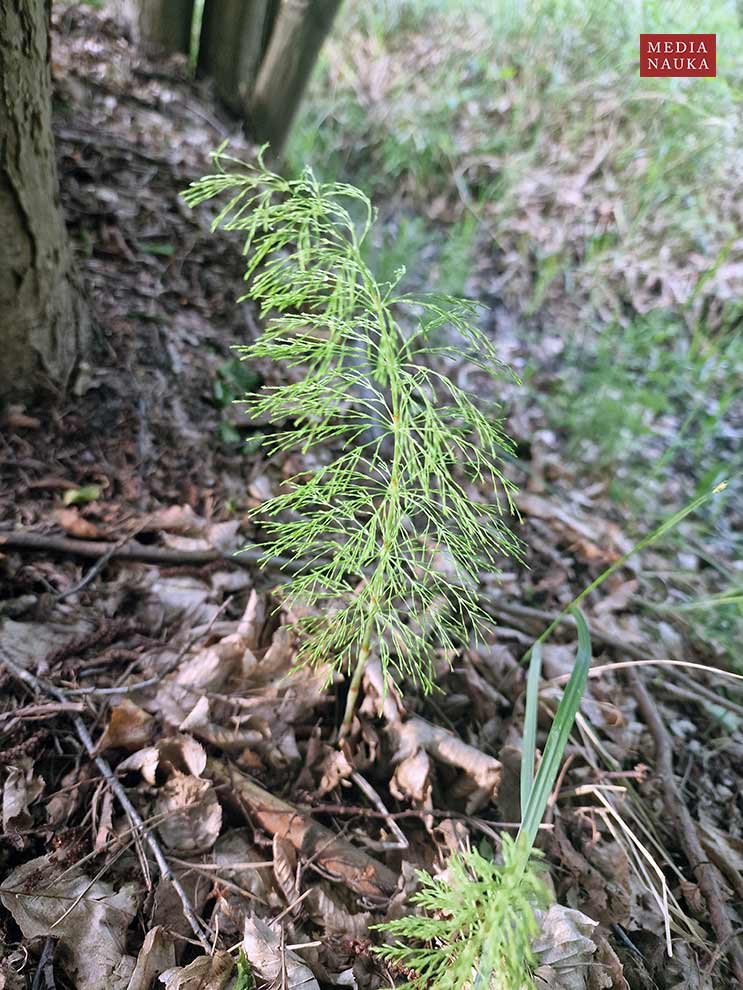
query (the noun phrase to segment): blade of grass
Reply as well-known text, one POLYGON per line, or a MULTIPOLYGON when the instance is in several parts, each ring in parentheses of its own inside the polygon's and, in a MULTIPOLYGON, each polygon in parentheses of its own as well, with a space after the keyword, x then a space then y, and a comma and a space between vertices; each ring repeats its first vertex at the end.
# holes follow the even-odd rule
POLYGON ((574 667, 565 689, 547 739, 542 760, 524 809, 518 839, 522 841, 526 851, 531 851, 546 808, 586 685, 592 652, 589 629, 583 614, 577 607, 572 610, 578 632, 578 648, 574 667))
POLYGON ((525 812, 534 781, 534 772, 536 752, 536 739, 539 687, 541 674, 542 654, 542 644, 538 640, 532 650, 527 681, 521 768, 520 779, 520 804, 522 819, 525 812))

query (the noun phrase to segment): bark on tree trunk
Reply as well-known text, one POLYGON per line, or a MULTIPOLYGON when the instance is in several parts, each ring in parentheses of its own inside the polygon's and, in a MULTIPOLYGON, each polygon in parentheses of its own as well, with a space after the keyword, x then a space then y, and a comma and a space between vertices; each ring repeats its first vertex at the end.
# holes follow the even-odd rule
POLYGON ((258 74, 251 107, 251 123, 258 140, 269 142, 274 156, 280 153, 315 61, 340 5, 340 0, 282 0, 276 19, 266 53, 258 74))
POLYGON ((154 51, 189 53, 194 0, 139 0, 139 30, 140 40, 144 48, 154 51))
POLYGON ((0 399, 23 398, 45 383, 65 387, 76 365, 87 349, 90 336, 90 319, 78 290, 68 239, 60 207, 51 118, 50 26, 51 0, 0 0, 0 257, 0 399))
POLYGON ((247 114, 262 53, 268 0, 206 0, 203 16, 198 63, 199 70, 214 79, 219 97, 231 111, 243 117, 247 114))

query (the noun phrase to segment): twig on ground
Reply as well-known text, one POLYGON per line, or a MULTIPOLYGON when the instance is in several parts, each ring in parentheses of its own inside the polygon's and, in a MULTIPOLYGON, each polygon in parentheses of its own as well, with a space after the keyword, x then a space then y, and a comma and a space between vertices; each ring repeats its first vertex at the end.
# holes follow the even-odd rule
POLYGON ((61 602, 83 590, 103 570, 107 563, 111 560, 115 553, 136 536, 142 528, 141 525, 134 533, 128 534, 123 538, 117 542, 111 545, 110 549, 103 554, 94 564, 79 582, 71 588, 57 596, 57 602, 61 602))
MULTIPOLYGON (((153 855, 163 878, 171 883, 180 899, 185 917, 203 949, 208 953, 212 950, 203 928, 191 905, 187 894, 177 877, 173 874, 157 841, 151 831, 146 828, 141 818, 131 802, 123 786, 116 777, 108 762, 96 753, 95 746, 84 722, 78 714, 72 714, 72 721, 78 736, 90 758, 93 760, 130 820, 136 832, 143 836, 153 855)), ((41 680, 15 663, 4 651, 0 651, 0 662, 18 679, 30 687, 38 694, 47 694, 66 704, 68 699, 64 692, 52 684, 41 680)))
POLYGON ((217 619, 231 604, 234 596, 229 596, 223 601, 206 627, 193 632, 182 648, 167 667, 158 672, 156 676, 137 682, 104 688, 93 687, 85 688, 68 689, 66 693, 68 697, 125 695, 152 686, 161 684, 164 679, 178 667, 184 658, 200 639, 208 637, 217 619))
POLYGON ((373 842, 367 839, 367 845, 378 850, 401 849, 407 849, 409 845, 408 841, 404 834, 386 808, 383 802, 375 790, 359 772, 352 772, 351 779, 375 806, 380 813, 382 813, 397 841, 393 842, 373 842))
MULTIPOLYGON (((18 530, 0 531, 0 547, 18 550, 58 553, 94 559, 109 555, 109 559, 125 560, 166 565, 194 565, 211 563, 217 561, 246 568, 255 568, 264 559, 264 551, 260 548, 250 547, 233 555, 225 554, 218 550, 204 550, 186 551, 142 545, 135 540, 130 540, 119 546, 103 541, 78 540, 18 530)), ((281 557, 267 559, 266 567, 289 574, 296 573, 303 567, 301 563, 281 557)))
POLYGON ((734 933, 721 889, 723 882, 717 869, 709 860, 699 839, 696 825, 684 801, 674 775, 672 742, 664 723, 652 698, 636 671, 630 671, 628 676, 641 713, 655 740, 657 770, 670 814, 677 825, 679 841, 698 883, 699 888, 707 902, 711 922, 719 943, 726 946, 726 952, 739 987, 743 990, 743 950, 734 933))

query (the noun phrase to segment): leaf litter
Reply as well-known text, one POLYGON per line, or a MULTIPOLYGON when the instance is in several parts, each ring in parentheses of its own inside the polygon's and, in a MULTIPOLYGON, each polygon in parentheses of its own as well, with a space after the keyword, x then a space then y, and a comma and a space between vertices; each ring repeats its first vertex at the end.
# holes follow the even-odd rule
MULTIPOLYGON (((40 945, 49 943, 55 979, 88 988, 215 990, 235 984, 237 951, 242 952, 258 985, 381 987, 392 977, 370 955, 370 924, 408 912, 414 866, 440 874, 453 850, 494 838, 518 813, 512 785, 519 766, 524 676, 518 662, 545 619, 631 544, 611 507, 572 489, 570 470, 553 457, 547 461, 553 494, 525 489, 520 501, 531 570, 512 569, 497 587, 481 576, 500 621, 494 638, 456 658, 438 657, 443 693, 427 698, 382 689, 380 671, 371 663, 352 735, 341 750, 332 745, 339 685, 323 670, 293 669, 296 644, 280 594, 280 573, 234 567, 229 561, 169 566, 112 560, 79 592, 91 562, 49 552, 45 557, 3 550, 2 656, 62 689, 66 702, 33 695, 20 681, 7 679, 0 734, 4 758, 2 824, 4 938, 1 978, 9 989, 40 965, 40 945), (70 717, 80 716, 144 822, 156 838, 213 951, 203 951, 183 913, 183 901, 75 738, 70 717), (536 595, 536 616, 512 606, 536 595)), ((223 412, 205 400, 218 363, 257 317, 230 303, 241 262, 233 246, 208 241, 200 219, 181 211, 175 193, 205 169, 204 147, 217 146, 230 126, 176 59, 164 75, 139 55, 110 15, 74 5, 55 15, 57 84, 68 97, 88 93, 74 123, 57 117, 63 194, 73 228, 93 235, 94 252, 80 262, 88 289, 106 316, 115 360, 78 385, 80 408, 44 435, 36 417, 14 412, 4 478, 22 494, 16 505, 0 492, 1 524, 113 543, 129 536, 180 553, 215 550, 227 555, 257 537, 248 509, 276 489, 289 466, 212 443, 223 412), (164 222, 173 255, 138 254, 139 231, 164 222), (116 362, 134 368, 133 387, 123 389, 116 362), (159 323, 170 328, 167 343, 151 329, 159 323), (113 402, 100 403, 99 389, 110 388, 113 402)), ((677 987, 689 972, 688 986, 707 987, 706 967, 720 967, 691 865, 680 856, 654 766, 654 748, 621 672, 591 679, 542 841, 560 902, 546 912, 536 944, 538 985, 569 988, 677 987), (665 921, 652 860, 668 881, 675 957, 665 957, 665 921)), ((743 825, 735 797, 743 745, 740 722, 708 744, 720 723, 698 703, 664 692, 662 674, 656 706, 677 740, 703 846, 740 904, 743 825)), ((606 659, 625 659, 618 641, 651 658, 705 658, 675 623, 663 642, 652 642, 636 606, 645 589, 640 572, 628 565, 603 597, 589 600, 589 616, 604 633, 606 659)), ((543 654, 547 681, 566 673, 575 633, 564 626, 543 654)), ((540 739, 559 698, 558 688, 546 682, 539 706, 540 739)), ((673 554, 655 552, 655 569, 674 567, 673 554)), ((729 898, 733 928, 743 921, 729 898)))

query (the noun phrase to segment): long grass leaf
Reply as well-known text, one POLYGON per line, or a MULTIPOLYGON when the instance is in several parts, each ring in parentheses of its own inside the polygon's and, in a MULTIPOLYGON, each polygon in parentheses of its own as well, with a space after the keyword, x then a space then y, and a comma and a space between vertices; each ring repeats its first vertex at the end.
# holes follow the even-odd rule
POLYGON ((542 760, 523 812, 519 838, 524 844, 525 850, 531 850, 544 814, 581 701, 586 685, 592 652, 589 629, 582 612, 576 607, 573 612, 578 632, 578 647, 575 665, 568 681, 547 739, 542 760))
POLYGON ((534 772, 536 752, 536 741, 539 687, 542 661, 542 644, 537 641, 532 651, 527 681, 520 781, 520 805, 522 817, 525 812, 534 781, 534 772))

